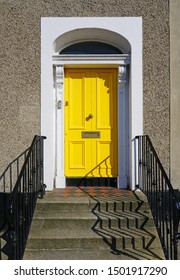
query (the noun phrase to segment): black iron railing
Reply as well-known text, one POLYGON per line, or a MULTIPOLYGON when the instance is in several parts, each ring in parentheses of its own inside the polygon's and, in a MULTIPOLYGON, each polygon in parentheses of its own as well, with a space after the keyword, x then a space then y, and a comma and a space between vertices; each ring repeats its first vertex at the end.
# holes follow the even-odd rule
POLYGON ((12 192, 12 190, 16 182, 19 175, 21 169, 26 157, 29 150, 29 148, 28 148, 8 165, 4 171, 0 176, 0 192, 3 193, 7 193, 12 192))
POLYGON ((1 185, 5 195, 5 191, 6 193, 4 224, 8 227, 1 238, 7 242, 5 248, 2 248, 1 251, 8 256, 8 259, 13 259, 17 260, 22 259, 30 227, 35 206, 37 198, 38 197, 42 198, 44 194, 45 190, 44 178, 43 173, 43 144, 46 137, 42 136, 35 136, 31 145, 25 152, 8 166, 5 171, 1 176, 1 185), (19 168, 19 161, 22 156, 24 158, 21 170, 19 168), (12 164, 16 165, 16 167, 12 168, 12 164), (9 179, 7 178, 9 173, 9 179), (12 184, 15 182, 15 185, 12 184), (8 189, 9 193, 7 193, 8 189))
POLYGON ((136 136, 137 160, 137 172, 138 176, 137 186, 144 192, 148 199, 160 239, 164 252, 166 259, 174 260, 178 259, 178 251, 177 253, 178 240, 180 237, 180 233, 178 233, 178 227, 180 219, 180 201, 178 197, 178 192, 174 190, 164 169, 155 150, 149 137, 150 136, 136 136))
POLYGON ((28 148, 8 165, 4 171, 0 176, 0 229, 3 227, 6 220, 7 213, 6 208, 6 202, 15 185, 15 184, 20 173, 20 171, 22 167, 26 157, 29 150, 29 148, 28 148))

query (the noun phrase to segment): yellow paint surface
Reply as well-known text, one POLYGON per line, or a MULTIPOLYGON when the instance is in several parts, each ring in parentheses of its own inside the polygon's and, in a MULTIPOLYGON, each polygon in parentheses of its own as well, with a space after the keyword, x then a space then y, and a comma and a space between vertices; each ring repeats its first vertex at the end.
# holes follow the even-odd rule
POLYGON ((82 177, 86 176, 91 177, 117 177, 117 160, 118 156, 117 143, 117 73, 116 69, 65 69, 65 176, 70 177, 82 177), (94 135, 99 134, 100 138, 83 138, 81 134, 84 133, 90 132, 94 135))

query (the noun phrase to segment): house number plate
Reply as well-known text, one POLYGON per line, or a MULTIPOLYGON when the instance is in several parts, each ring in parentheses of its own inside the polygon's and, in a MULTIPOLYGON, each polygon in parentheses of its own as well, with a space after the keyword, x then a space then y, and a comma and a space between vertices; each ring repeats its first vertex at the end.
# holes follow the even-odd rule
POLYGON ((87 132, 82 132, 82 138, 100 138, 100 132, 96 131, 91 131, 87 132))

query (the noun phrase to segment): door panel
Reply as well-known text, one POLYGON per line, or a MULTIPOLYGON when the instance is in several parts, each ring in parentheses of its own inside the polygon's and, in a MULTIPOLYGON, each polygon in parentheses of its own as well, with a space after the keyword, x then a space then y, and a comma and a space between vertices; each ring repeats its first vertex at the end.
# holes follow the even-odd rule
POLYGON ((106 73, 105 70, 99 70, 101 71, 95 70, 97 71, 92 73, 93 77, 93 88, 92 90, 95 95, 94 96, 94 108, 96 108, 96 128, 99 129, 110 129, 113 123, 113 119, 110 119, 111 105, 111 101, 112 95, 110 91, 111 88, 112 90, 112 74, 110 73, 106 73))
POLYGON ((91 147, 91 143, 85 139, 81 137, 82 131, 86 131, 91 130, 91 123, 86 121, 86 117, 89 111, 90 101, 90 80, 89 78, 90 74, 90 70, 84 69, 69 69, 65 71, 65 175, 74 177, 78 176, 79 177, 84 176, 91 167, 91 163, 89 160, 89 156, 91 147))
POLYGON ((67 99, 68 99, 69 105, 71 109, 69 111, 69 129, 71 130, 75 129, 76 130, 81 129, 86 129, 86 125, 88 125, 85 121, 86 117, 85 115, 88 110, 87 109, 88 104, 89 100, 87 100, 89 96, 88 94, 83 94, 88 90, 88 80, 86 74, 88 74, 81 71, 80 73, 74 72, 76 73, 72 72, 69 73, 68 86, 68 93, 69 95, 67 99))
POLYGON ((85 151, 86 149, 85 145, 86 145, 85 141, 70 141, 69 144, 69 155, 71 156, 70 161, 70 169, 85 169, 85 151), (78 158, 77 156, 78 153, 78 158))
POLYGON ((65 176, 70 177, 81 177, 85 176, 90 177, 116 177, 117 175, 117 74, 116 69, 65 69, 65 176), (85 138, 89 132, 92 132, 94 136, 99 135, 97 138, 85 138), (82 132, 86 132, 86 136, 82 136, 82 132))

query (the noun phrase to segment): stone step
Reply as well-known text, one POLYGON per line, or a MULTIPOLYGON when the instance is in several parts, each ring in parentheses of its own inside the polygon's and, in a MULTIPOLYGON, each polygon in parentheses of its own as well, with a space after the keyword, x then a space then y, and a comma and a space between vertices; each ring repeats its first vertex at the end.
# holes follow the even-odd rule
POLYGON ((89 249, 107 249, 107 246, 121 250, 125 248, 153 248, 161 246, 160 245, 155 228, 148 231, 144 230, 136 229, 122 229, 112 228, 102 229, 98 228, 88 229, 84 228, 80 229, 79 228, 65 229, 39 229, 31 229, 28 240, 26 248, 29 249, 89 249))
POLYGON ((57 197, 45 196, 44 199, 40 200, 37 201, 36 207, 35 211, 41 213, 46 212, 48 209, 48 212, 63 212, 68 211, 66 212, 83 211, 87 211, 93 209, 97 203, 89 197, 57 197))
POLYGON ((36 211, 33 220, 31 227, 32 229, 35 228, 43 229, 50 228, 69 228, 76 227, 74 228, 81 227, 88 227, 90 228, 94 226, 99 227, 114 227, 121 228, 125 227, 130 228, 137 228, 150 227, 154 225, 154 220, 153 222, 152 216, 147 213, 141 212, 143 213, 139 213, 128 211, 116 211, 118 212, 110 211, 112 212, 102 211, 100 212, 96 210, 93 212, 89 211, 73 212, 59 212, 61 213, 56 212, 54 213, 45 211, 41 213, 36 211))
POLYGON ((125 192, 113 191, 108 196, 104 196, 103 192, 99 195, 99 190, 91 191, 91 195, 87 195, 77 196, 69 196, 69 190, 66 195, 60 195, 52 193, 47 194, 42 200, 38 200, 35 211, 24 256, 24 259, 105 259, 164 259, 164 256, 154 223, 147 199, 138 190, 134 193, 130 192, 125 192))
POLYGON ((34 249, 26 249, 26 251, 24 255, 24 260, 75 260, 160 260, 164 259, 164 255, 163 257, 161 248, 159 251, 156 247, 156 250, 152 249, 150 251, 143 249, 140 250, 136 249, 126 249, 120 251, 104 250, 63 250, 55 249, 57 250, 49 249, 44 250, 34 249))
POLYGON ((144 210, 149 209, 149 206, 147 202, 136 199, 132 200, 126 200, 115 198, 110 198, 112 199, 107 198, 97 197, 93 198, 89 197, 52 197, 48 196, 44 198, 46 199, 38 200, 36 207, 36 211, 41 212, 48 210, 54 212, 69 211, 67 212, 82 211, 92 210, 105 211, 116 211, 120 210, 125 211, 127 210, 132 211, 138 211, 139 209, 144 210))

